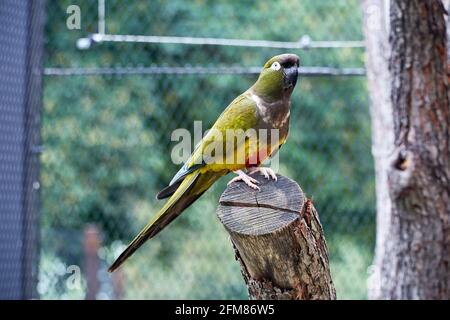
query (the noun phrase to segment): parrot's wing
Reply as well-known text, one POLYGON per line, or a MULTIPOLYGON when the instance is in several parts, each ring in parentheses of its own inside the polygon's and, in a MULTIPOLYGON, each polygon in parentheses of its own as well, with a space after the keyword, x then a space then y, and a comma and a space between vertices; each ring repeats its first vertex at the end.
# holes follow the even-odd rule
MULTIPOLYGON (((204 138, 180 171, 175 177, 180 176, 172 185, 166 188, 159 193, 166 197, 171 196, 167 202, 131 242, 110 267, 108 271, 112 272, 116 269, 127 259, 147 240, 153 237, 183 212, 183 210, 191 204, 207 190, 215 181, 225 174, 227 169, 216 171, 201 170, 210 164, 203 162, 203 151, 205 147, 215 143, 218 146, 224 147, 224 139, 218 139, 216 135, 208 133, 204 138)), ((213 128, 225 134, 227 129, 241 129, 244 131, 255 126, 257 119, 257 111, 255 103, 248 95, 244 94, 235 99, 224 111, 213 126, 213 128)))
MULTIPOLYGON (((226 109, 222 113, 209 131, 207 135, 203 138, 194 151, 191 157, 187 162, 189 168, 192 166, 200 164, 206 165, 207 164, 213 163, 210 155, 204 150, 223 150, 224 156, 227 155, 230 150, 224 148, 224 144, 226 141, 226 130, 241 130, 245 132, 247 130, 255 127, 257 120, 257 107, 255 101, 250 97, 250 93, 245 92, 232 101, 226 109)), ((235 149, 239 146, 230 144, 227 146, 235 149)))
POLYGON ((186 162, 173 178, 167 187, 166 187, 157 193, 156 198, 159 200, 166 198, 172 195, 177 190, 181 183, 187 175, 202 167, 203 167, 204 163, 190 166, 188 166, 188 162, 186 162))
MULTIPOLYGON (((236 130, 240 129, 245 131, 255 126, 257 119, 257 107, 255 101, 251 98, 249 93, 245 92, 232 101, 219 117, 209 132, 205 136, 196 146, 190 157, 173 178, 167 187, 160 191, 157 195, 157 199, 163 199, 173 194, 177 189, 185 177, 191 173, 203 167, 210 162, 204 152, 205 148, 214 148, 214 144, 220 144, 219 148, 223 148, 224 139, 217 139, 217 135, 213 132, 219 132, 223 138, 226 134, 226 130, 236 130)), ((229 150, 225 150, 226 155, 229 150)))

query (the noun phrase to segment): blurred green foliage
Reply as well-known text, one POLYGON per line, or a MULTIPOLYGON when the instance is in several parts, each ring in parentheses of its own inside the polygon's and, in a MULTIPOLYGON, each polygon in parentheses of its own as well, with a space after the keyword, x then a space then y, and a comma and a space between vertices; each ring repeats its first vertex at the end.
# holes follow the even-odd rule
MULTIPOLYGON (((64 276, 54 264, 83 266, 82 234, 85 224, 97 223, 104 235, 101 253, 104 268, 162 204, 153 199, 157 191, 168 183, 179 167, 170 162, 172 130, 183 127, 193 131, 193 120, 202 120, 204 129, 208 128, 230 101, 255 81, 255 75, 138 75, 132 76, 74 76, 45 78, 43 128, 42 133, 45 151, 42 155, 42 247, 40 279, 41 298, 82 297, 83 288, 73 293, 64 286, 64 276)), ((297 181, 314 203, 320 215, 329 245, 333 276, 339 298, 366 298, 366 269, 371 261, 374 239, 374 214, 375 210, 373 166, 370 150, 370 125, 365 77, 303 77, 294 92, 290 137, 280 152, 281 173, 297 181)), ((110 1, 106 2, 106 27, 108 33, 189 36, 296 41, 306 33, 314 40, 362 40, 360 7, 357 0, 285 1, 110 1)), ((125 285, 124 298, 246 298, 246 290, 226 234, 214 214, 218 198, 228 178, 224 178, 167 229, 138 252, 123 268, 125 285)), ((170 66, 261 66, 270 57, 285 51, 276 49, 118 43, 98 44, 86 52, 75 49, 76 40, 96 31, 97 1, 65 0, 48 2, 48 21, 46 31, 46 67, 170 66), (67 30, 66 25, 66 8, 71 4, 79 5, 82 13, 81 30, 67 30)), ((298 50, 303 66, 363 67, 363 49, 298 50)), ((109 275, 104 274, 101 298, 113 298, 109 275)))

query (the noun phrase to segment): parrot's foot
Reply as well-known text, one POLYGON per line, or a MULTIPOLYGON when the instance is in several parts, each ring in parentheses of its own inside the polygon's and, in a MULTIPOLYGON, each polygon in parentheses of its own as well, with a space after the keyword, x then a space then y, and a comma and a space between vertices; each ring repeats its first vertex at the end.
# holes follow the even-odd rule
POLYGON ((232 184, 233 182, 242 181, 250 187, 256 190, 260 190, 260 189, 256 184, 260 183, 255 179, 249 176, 241 170, 233 171, 239 176, 234 177, 230 182, 229 180, 228 185, 232 184))
POLYGON ((277 177, 275 172, 270 168, 262 167, 253 167, 249 169, 249 174, 252 174, 259 171, 261 174, 262 175, 269 180, 271 178, 276 181, 277 181, 277 177))

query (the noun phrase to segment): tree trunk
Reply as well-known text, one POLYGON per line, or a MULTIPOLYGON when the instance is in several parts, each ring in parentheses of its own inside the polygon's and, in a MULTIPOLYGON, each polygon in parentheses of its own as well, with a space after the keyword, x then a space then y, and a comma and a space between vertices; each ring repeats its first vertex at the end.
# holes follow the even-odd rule
MULTIPOLYGON (((450 0, 443 0, 443 3, 447 13, 445 17, 446 22, 447 38, 447 53, 448 61, 450 61, 450 49, 449 51, 450 45, 450 16, 449 18, 450 12, 450 0)), ((446 65, 449 66, 449 65, 450 64, 446 65)))
POLYGON ((222 195, 217 212, 219 218, 229 233, 235 250, 236 259, 240 262, 242 274, 247 285, 250 299, 299 299, 303 300, 318 299, 335 299, 336 296, 330 273, 327 248, 318 215, 310 200, 306 199, 299 186, 293 181, 280 175, 277 182, 270 181, 261 176, 254 176, 260 183, 261 191, 256 191, 250 188, 243 183, 235 183, 228 187, 222 195))
MULTIPOLYGON (((447 66, 446 33, 443 4, 437 0, 391 0, 390 5, 390 25, 389 38, 390 46, 389 69, 390 97, 392 109, 394 142, 391 146, 392 154, 383 158, 389 162, 383 169, 388 181, 383 183, 387 188, 390 201, 387 208, 378 209, 377 227, 383 231, 378 230, 374 275, 371 282, 371 298, 392 299, 450 299, 450 118, 447 66)), ((378 98, 371 89, 373 104, 372 109, 387 107, 377 101, 378 98)), ((367 68, 380 68, 373 62, 373 57, 369 54, 367 68)), ((369 78, 369 88, 374 82, 386 80, 369 78)), ((375 36, 366 31, 366 37, 375 36)), ((375 123, 373 131, 378 130, 375 123)), ((378 146, 374 142, 374 150, 378 146)))
POLYGON ((444 7, 445 7, 447 12, 446 17, 446 21, 447 39, 447 73, 449 80, 449 84, 450 82, 450 0, 443 0, 444 7))
POLYGON ((374 158, 377 202, 377 229, 374 267, 369 270, 368 298, 376 298, 380 296, 380 287, 379 274, 376 266, 381 264, 385 248, 384 243, 389 231, 391 212, 391 201, 389 196, 388 177, 388 169, 390 165, 389 156, 392 152, 394 147, 393 113, 390 97, 391 88, 388 61, 390 50, 388 39, 389 20, 388 13, 389 8, 388 1, 372 0, 363 0, 364 31, 366 46, 366 66, 369 92, 372 99, 370 111, 372 120, 372 153, 374 158))

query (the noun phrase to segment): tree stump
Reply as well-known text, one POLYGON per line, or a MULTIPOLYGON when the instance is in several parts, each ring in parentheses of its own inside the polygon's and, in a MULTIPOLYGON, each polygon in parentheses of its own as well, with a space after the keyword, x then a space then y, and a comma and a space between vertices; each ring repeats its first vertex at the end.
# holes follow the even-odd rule
POLYGON ((337 299, 330 273, 327 247, 318 215, 311 201, 307 199, 297 183, 285 177, 278 175, 278 181, 268 180, 262 176, 253 175, 259 182, 260 191, 254 190, 241 182, 233 183, 225 190, 220 199, 217 214, 220 220, 230 235, 235 252, 236 259, 240 264, 243 277, 248 289, 250 299, 273 299, 277 300, 286 299, 304 300, 319 299, 337 299))

